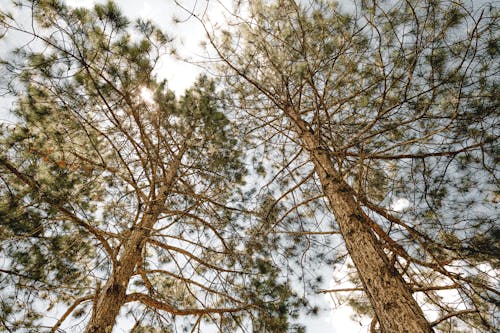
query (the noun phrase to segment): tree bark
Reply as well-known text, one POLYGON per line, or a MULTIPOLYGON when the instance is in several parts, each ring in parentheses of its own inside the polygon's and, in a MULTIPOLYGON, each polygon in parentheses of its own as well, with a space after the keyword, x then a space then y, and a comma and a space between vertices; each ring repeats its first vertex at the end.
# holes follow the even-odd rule
MULTIPOLYGON (((135 273, 137 263, 141 261, 142 251, 160 214, 164 207, 164 203, 173 184, 183 156, 187 148, 185 143, 163 178, 164 183, 159 190, 157 196, 152 198, 150 206, 139 223, 132 228, 129 236, 122 245, 123 251, 119 259, 113 268, 113 272, 103 288, 98 294, 94 303, 92 316, 85 330, 85 333, 111 333, 118 315, 122 306, 127 302, 127 288, 130 280, 135 273)), ((153 191, 156 186, 152 186, 153 191)))
POLYGON ((129 238, 124 245, 124 251, 118 264, 113 270, 111 277, 108 280, 103 289, 99 294, 95 303, 91 319, 86 328, 85 333, 111 333, 118 315, 122 306, 126 303, 127 291, 128 284, 135 271, 136 263, 140 260, 144 244, 144 240, 148 237, 150 228, 145 227, 134 229, 131 233, 129 238))
POLYGON ((411 291, 399 273, 390 263, 384 252, 381 244, 370 229, 366 214, 362 213, 362 208, 356 200, 352 189, 342 178, 336 169, 327 151, 320 146, 316 137, 309 129, 308 125, 299 115, 296 111, 288 109, 286 113, 294 123, 303 145, 308 151, 323 188, 324 193, 327 198, 346 245, 347 249, 361 279, 382 331, 386 333, 428 333, 433 331, 418 304, 412 296, 411 291))

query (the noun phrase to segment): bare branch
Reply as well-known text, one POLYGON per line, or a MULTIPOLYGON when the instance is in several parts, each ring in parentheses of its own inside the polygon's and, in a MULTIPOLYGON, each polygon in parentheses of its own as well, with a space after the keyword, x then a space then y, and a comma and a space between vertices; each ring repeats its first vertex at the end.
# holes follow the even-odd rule
POLYGON ((185 316, 192 315, 219 314, 240 312, 246 310, 248 310, 253 307, 250 305, 242 307, 230 308, 213 308, 191 309, 178 309, 167 303, 157 300, 156 300, 149 296, 141 293, 133 293, 127 295, 126 303, 133 302, 140 302, 148 306, 155 308, 159 310, 165 311, 175 315, 185 316))
POLYGON ((89 295, 76 299, 75 301, 65 312, 59 319, 56 323, 52 328, 50 332, 55 333, 59 327, 70 314, 74 311, 77 306, 84 302, 94 299, 94 295, 89 295))
POLYGON ((431 327, 433 327, 444 321, 448 319, 456 316, 460 316, 466 314, 474 313, 478 313, 479 311, 475 309, 467 309, 463 310, 450 313, 430 323, 431 325, 431 327))

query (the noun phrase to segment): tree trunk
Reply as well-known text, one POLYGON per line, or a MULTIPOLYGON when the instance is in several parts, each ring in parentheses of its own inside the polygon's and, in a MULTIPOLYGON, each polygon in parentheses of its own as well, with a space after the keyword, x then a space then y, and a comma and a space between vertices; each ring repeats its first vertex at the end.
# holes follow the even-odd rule
POLYGON ((115 324, 116 318, 119 314, 121 307, 125 304, 127 287, 135 271, 135 267, 141 258, 144 241, 148 236, 150 228, 137 228, 132 231, 128 240, 123 245, 124 251, 116 267, 114 268, 111 276, 97 298, 91 319, 87 326, 85 333, 111 333, 115 324))
POLYGON ((142 251, 147 240, 161 212, 164 208, 164 204, 170 190, 176 178, 176 174, 180 166, 181 160, 187 148, 187 144, 184 144, 174 160, 167 173, 163 178, 165 182, 159 190, 157 197, 152 199, 151 204, 138 225, 133 227, 128 237, 123 244, 123 252, 113 270, 112 274, 103 289, 97 296, 94 305, 91 319, 86 328, 85 333, 111 333, 118 315, 122 306, 126 303, 127 293, 127 288, 130 280, 136 272, 135 267, 137 263, 141 261, 142 251))
POLYGON ((347 249, 360 277, 371 304, 376 314, 382 333, 426 333, 433 332, 421 309, 413 297, 408 287, 399 273, 390 263, 384 252, 381 244, 372 232, 359 204, 355 199, 352 189, 341 177, 335 168, 328 152, 318 145, 318 141, 307 125, 294 110, 287 110, 287 114, 294 122, 302 143, 309 152, 324 191, 346 244, 347 249))

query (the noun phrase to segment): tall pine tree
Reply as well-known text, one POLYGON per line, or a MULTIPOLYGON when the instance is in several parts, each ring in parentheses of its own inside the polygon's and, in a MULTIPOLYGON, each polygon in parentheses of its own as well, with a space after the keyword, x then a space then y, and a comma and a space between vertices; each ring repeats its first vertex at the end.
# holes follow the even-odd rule
MULTIPOLYGON (((335 221, 333 232, 340 233, 357 274, 355 281, 368 298, 370 306, 357 308, 373 316, 372 329, 384 332, 429 332, 434 330, 457 331, 469 327, 495 331, 498 300, 498 263, 499 247, 498 210, 498 116, 498 9, 490 4, 478 5, 471 2, 439 1, 357 1, 345 10, 335 1, 306 1, 278 0, 241 2, 228 29, 214 28, 205 22, 207 34, 236 111, 244 118, 253 120, 251 132, 259 144, 278 147, 267 151, 266 160, 276 168, 274 179, 287 179, 287 189, 278 198, 294 202, 286 213, 300 221, 299 236, 304 229, 304 207, 325 197, 335 221), (439 316, 427 319, 422 308, 432 309, 439 316), (398 207, 397 202, 406 202, 408 207, 398 207), (443 289, 452 297, 441 297, 443 289)), ((290 219, 281 218, 283 229, 290 219)), ((268 227, 278 228, 281 224, 275 223, 268 227)))
POLYGON ((202 77, 178 99, 155 75, 155 67, 160 57, 169 51, 169 38, 150 22, 141 20, 132 23, 122 15, 114 3, 98 4, 92 10, 66 7, 60 0, 20 2, 32 11, 33 25, 26 29, 7 13, 2 13, 0 24, 9 31, 26 33, 34 40, 19 48, 4 64, 12 78, 11 86, 18 97, 14 110, 17 123, 2 126, 0 156, 0 233, 2 262, 0 268, 1 303, 0 325, 4 331, 57 331, 64 326, 87 332, 110 332, 126 316, 134 321, 133 332, 174 331, 180 326, 193 331, 211 323, 221 331, 236 331, 254 323, 260 325, 262 332, 281 332, 288 328, 289 306, 293 296, 275 268, 258 264, 259 247, 247 254, 244 241, 240 241, 241 229, 237 210, 225 207, 245 175, 241 159, 240 142, 211 81, 202 77))

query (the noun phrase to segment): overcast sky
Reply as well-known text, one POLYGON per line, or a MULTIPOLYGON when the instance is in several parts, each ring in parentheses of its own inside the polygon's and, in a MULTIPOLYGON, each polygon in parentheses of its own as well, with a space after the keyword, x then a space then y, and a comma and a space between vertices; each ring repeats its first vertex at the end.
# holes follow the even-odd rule
MULTIPOLYGON (((203 60, 204 50, 199 46, 204 37, 204 32, 201 25, 184 11, 175 5, 174 0, 147 0, 143 1, 129 0, 115 0, 127 17, 134 19, 140 17, 150 19, 162 28, 171 37, 175 38, 175 46, 181 58, 188 58, 195 62, 203 60), (174 24, 174 17, 179 19, 185 23, 174 24)), ((368 332, 369 321, 362 324, 350 320, 351 310, 344 304, 329 312, 325 311, 317 318, 309 318, 303 322, 307 327, 307 332, 319 333, 348 332, 368 332)), ((192 84, 194 80, 202 71, 200 67, 173 57, 164 57, 158 70, 159 79, 167 79, 169 88, 179 94, 192 84)), ((212 22, 218 22, 222 24, 224 17, 221 2, 229 9, 229 0, 216 1, 212 0, 206 11, 212 22)), ((23 41, 18 35, 8 35, 6 39, 0 40, 0 56, 4 55, 7 50, 23 41)), ((13 100, 3 97, 0 101, 0 120, 12 122, 13 118, 8 115, 8 110, 13 100)), ((83 0, 66 0, 67 5, 92 7, 93 3, 105 1, 83 0)), ((187 8, 194 8, 196 2, 197 10, 204 10, 208 3, 207 0, 189 1, 183 1, 187 8)), ((127 325, 124 323, 114 328, 113 333, 128 332, 127 325)), ((327 295, 320 295, 316 299, 326 307, 330 304, 327 295)), ((9 0, 0 0, 0 7, 3 11, 11 6, 9 0)), ((329 287, 340 288, 333 285, 329 287)))

